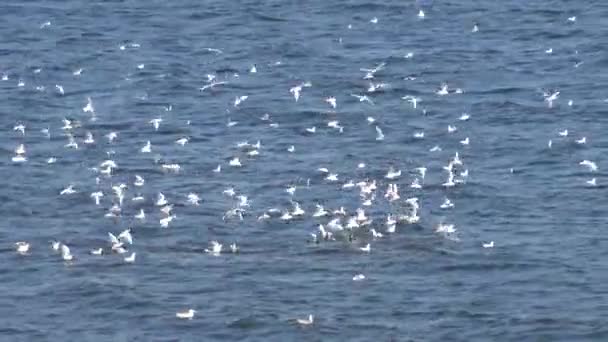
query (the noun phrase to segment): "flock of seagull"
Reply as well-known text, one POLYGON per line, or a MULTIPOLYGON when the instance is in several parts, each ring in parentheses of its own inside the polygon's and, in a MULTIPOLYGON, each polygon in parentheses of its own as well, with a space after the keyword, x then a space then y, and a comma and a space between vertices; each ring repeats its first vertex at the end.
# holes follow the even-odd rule
MULTIPOLYGON (((284 195, 290 205, 283 207, 264 208, 255 214, 256 222, 272 221, 289 222, 310 218, 312 223, 305 243, 318 244, 339 241, 353 243, 360 240, 367 242, 355 245, 361 253, 368 253, 388 235, 397 233, 400 227, 416 224, 420 221, 420 201, 418 195, 401 196, 406 191, 419 195, 424 188, 428 167, 421 165, 411 170, 403 170, 391 165, 382 178, 343 179, 340 173, 322 166, 311 172, 305 184, 285 184, 284 195), (353 207, 330 208, 320 203, 304 204, 296 201, 296 193, 300 188, 310 189, 312 179, 331 185, 338 191, 358 192, 359 204, 353 207), (380 218, 370 215, 370 209, 382 201, 393 209, 380 218), (412 174, 412 179, 404 184, 398 180, 412 174)), ((17 142, 10 159, 13 164, 29 164, 28 147, 20 140, 26 137, 32 129, 41 133, 48 139, 57 134, 66 140, 62 147, 68 150, 78 150, 107 141, 107 158, 99 161, 87 171, 94 174, 95 189, 89 193, 91 205, 108 208, 104 216, 119 222, 123 216, 124 206, 129 203, 138 209, 133 219, 144 224, 150 216, 140 204, 148 201, 141 193, 147 183, 141 174, 132 174, 129 182, 115 182, 113 177, 121 162, 110 147, 121 140, 121 131, 111 131, 101 137, 99 132, 86 129, 86 121, 95 122, 100 120, 92 96, 83 100, 82 120, 64 118, 58 129, 53 130, 48 127, 36 127, 26 122, 16 122, 13 128, 13 137, 17 142)), ((380 81, 382 72, 391 65, 381 63, 371 68, 361 68, 362 76, 370 85, 358 93, 340 94, 317 99, 333 111, 339 110, 340 99, 349 97, 371 106, 377 104, 373 94, 380 93, 389 85, 380 81)), ((120 255, 125 264, 136 264, 136 253, 133 248, 137 231, 132 227, 105 234, 106 245, 88 246, 88 254, 99 257, 109 254, 120 255)), ((448 196, 450 188, 466 185, 470 172, 457 150, 443 167, 445 195, 439 209, 449 212, 456 205, 448 196)), ((253 143, 246 141, 234 142, 239 152, 218 165, 208 173, 223 173, 225 168, 240 169, 255 161, 264 152, 265 143, 261 139, 253 143)), ((220 195, 233 199, 234 205, 226 209, 221 216, 222 220, 246 220, 249 213, 253 212, 249 196, 228 185, 220 195)), ((163 192, 158 192, 153 200, 159 218, 157 224, 159 229, 170 229, 172 222, 178 218, 176 201, 170 201, 163 192)), ((218 87, 228 88, 239 80, 238 75, 209 74, 198 91, 204 94, 218 87)), ((240 249, 236 242, 223 242, 212 240, 201 252, 216 257, 226 253, 239 254, 240 249)), ((50 241, 50 251, 67 263, 78 262, 79 254, 73 254, 70 246, 58 240, 50 241)), ((315 86, 312 80, 286 86, 284 96, 290 96, 297 105, 308 89, 315 86)), ((153 116, 141 122, 141 126, 150 125, 157 133, 171 117, 172 106, 167 106, 164 115, 153 116)), ((441 97, 461 95, 465 90, 443 83, 433 90, 429 88, 429 96, 441 97)), ((367 116, 366 123, 376 132, 365 139, 381 142, 386 138, 383 128, 373 116, 367 116)), ((166 163, 157 157, 153 166, 170 175, 179 174, 183 167, 177 162, 166 163)), ((455 224, 441 223, 434 228, 434 232, 448 239, 458 240, 455 224)), ((204 201, 199 193, 191 192, 186 194, 180 204, 204 209, 204 201)), ((401 98, 404 104, 425 114, 427 109, 419 108, 424 99, 405 93, 401 98)), ((447 127, 446 134, 462 133, 457 123, 472 120, 471 115, 464 113, 447 127)), ((26 258, 35 247, 24 241, 14 242, 15 253, 26 258)), ((323 123, 336 134, 341 134, 349 127, 338 120, 333 119, 323 123)), ((74 184, 66 184, 65 188, 57 193, 57 197, 68 197, 87 190, 80 189, 74 184)), ((548 90, 543 93, 544 101, 549 108, 559 99, 560 91, 548 90)), ((152 137, 137 148, 140 154, 152 154, 155 147, 152 137)), ((250 95, 238 94, 229 106, 237 109, 248 100, 250 95)), ((258 119, 270 128, 280 128, 279 122, 265 114, 258 119)), ((192 137, 182 136, 174 140, 175 148, 187 148, 192 137)), ((174 314, 179 319, 193 319, 198 310, 190 309, 174 314)), ((465 149, 475 143, 464 133, 459 140, 459 148, 465 149)), ((591 174, 599 169, 594 161, 582 160, 579 165, 586 167, 591 174)), ((307 318, 294 319, 296 323, 304 326, 314 324, 314 317, 311 313, 307 318)), ((301 127, 303 133, 310 136, 317 133, 317 126, 301 127)), ((495 248, 495 241, 482 241, 480 248, 495 248)), ((251 74, 260 74, 256 65, 251 65, 245 72, 251 74)), ((73 71, 74 78, 86 74, 85 67, 73 71)), ((297 153, 297 146, 291 145, 284 149, 285 153, 297 153)), ((365 281, 366 275, 356 273, 352 281, 365 281)), ((574 141, 581 146, 587 144, 587 137, 580 137, 574 141)), ((425 139, 424 130, 413 133, 415 139, 425 139)), ((118 49, 141 48, 138 44, 121 45, 118 49)), ((65 93, 63 85, 56 84, 54 90, 61 95, 65 93)), ((568 138, 568 129, 556 133, 559 138, 568 138)), ((2 74, 2 82, 12 82, 12 75, 2 74)), ((47 156, 46 164, 57 163, 57 157, 47 156)), ((441 151, 443 147, 436 145, 428 149, 431 153, 441 151)), ((239 123, 229 119, 225 125, 229 129, 239 123)), ((588 186, 597 186, 596 177, 586 181, 588 186)), ((364 160, 356 166, 361 170, 368 168, 364 160)), ((475 33, 481 31, 476 23, 470 32, 475 33)), ((25 82, 18 78, 17 87, 25 87, 25 82)), ((417 16, 423 20, 426 14, 421 9, 417 16)), ((45 91, 44 86, 36 86, 36 90, 45 91)), ((373 17, 370 24, 376 24, 379 20, 373 17)), ((137 69, 145 69, 145 64, 138 64, 137 69)), ((553 140, 548 140, 548 148, 552 148, 553 140)), ((46 22, 41 28, 49 27, 52 23, 46 22)), ((410 53, 403 58, 411 58, 414 54, 410 53)), ((567 19, 574 23, 576 17, 567 19)), ((209 49, 221 54, 219 49, 209 49)))

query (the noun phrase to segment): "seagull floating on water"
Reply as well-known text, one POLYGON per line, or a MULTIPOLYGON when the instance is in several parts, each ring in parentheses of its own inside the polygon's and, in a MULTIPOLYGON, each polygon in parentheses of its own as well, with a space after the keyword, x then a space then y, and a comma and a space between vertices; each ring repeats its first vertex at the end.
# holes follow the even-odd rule
POLYGON ((197 311, 193 309, 190 309, 184 312, 177 312, 176 315, 177 318, 182 319, 192 320, 194 316, 197 311))

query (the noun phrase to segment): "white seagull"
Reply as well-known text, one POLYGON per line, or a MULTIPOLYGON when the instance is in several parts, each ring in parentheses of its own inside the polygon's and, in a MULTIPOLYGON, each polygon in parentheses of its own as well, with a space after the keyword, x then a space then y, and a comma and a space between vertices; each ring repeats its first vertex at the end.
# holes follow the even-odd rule
POLYGON ((197 311, 193 309, 190 309, 184 312, 178 312, 176 313, 176 317, 180 319, 185 319, 192 320, 194 316, 194 315, 197 311))
POLYGON ((589 160, 584 160, 580 162, 579 165, 586 166, 590 169, 589 170, 593 172, 598 170, 597 164, 596 163, 589 160))
POLYGON ((307 325, 312 325, 314 322, 314 317, 311 313, 306 319, 297 319, 296 321, 298 324, 306 326, 307 325))
POLYGON ((30 244, 29 243, 20 241, 20 242, 15 243, 17 253, 23 255, 27 254, 30 248, 30 244))

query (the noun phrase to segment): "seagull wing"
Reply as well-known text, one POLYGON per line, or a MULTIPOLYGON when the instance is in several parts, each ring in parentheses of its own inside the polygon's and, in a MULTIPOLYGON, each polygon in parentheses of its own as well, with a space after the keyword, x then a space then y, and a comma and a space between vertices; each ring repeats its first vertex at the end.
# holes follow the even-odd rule
POLYGON ((110 232, 108 232, 109 239, 112 245, 116 245, 121 243, 120 242, 118 238, 113 234, 110 232))
POLYGON ((123 240, 129 244, 132 244, 132 236, 130 232, 130 229, 127 229, 119 234, 118 239, 122 239, 123 240))

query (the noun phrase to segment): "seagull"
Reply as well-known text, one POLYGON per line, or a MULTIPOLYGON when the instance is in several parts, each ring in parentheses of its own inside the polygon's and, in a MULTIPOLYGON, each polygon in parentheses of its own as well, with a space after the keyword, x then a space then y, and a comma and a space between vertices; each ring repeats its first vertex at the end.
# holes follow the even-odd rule
POLYGON ((147 144, 140 149, 141 153, 151 153, 151 143, 149 140, 145 143, 147 144))
POLYGON ((163 120, 163 119, 159 117, 160 118, 156 118, 149 121, 149 123, 153 125, 156 131, 158 131, 160 124, 163 120))
POLYGON ((239 252, 239 247, 235 244, 237 243, 232 243, 230 246, 230 248, 231 252, 236 254, 237 253, 239 252))
POLYGON ((329 214, 328 211, 325 210, 323 206, 317 204, 315 212, 313 213, 313 217, 321 217, 326 216, 329 214))
POLYGON ((292 196, 294 195, 296 190, 296 186, 291 186, 287 188, 286 188, 285 192, 286 192, 292 196))
POLYGON ((181 138, 175 141, 178 144, 182 146, 183 146, 187 143, 189 142, 189 138, 188 137, 185 137, 181 138))
POLYGON ((173 208, 173 205, 171 204, 167 204, 169 205, 166 205, 161 208, 160 209, 161 213, 165 214, 166 215, 170 215, 173 208))
POLYGON ((91 193, 90 197, 93 198, 94 198, 96 205, 100 205, 100 198, 104 196, 103 193, 104 192, 98 191, 96 192, 91 193))
POLYGON ((53 241, 55 240, 51 241, 51 247, 53 250, 54 251, 59 251, 61 244, 61 242, 57 241, 53 241))
POLYGON ((17 163, 27 162, 27 158, 25 156, 21 155, 16 155, 11 158, 12 162, 17 163))
POLYGON ((156 205, 161 207, 167 205, 168 203, 168 202, 165 197, 164 194, 159 192, 157 198, 156 205))
POLYGON ((182 167, 178 164, 163 164, 161 165, 162 169, 167 170, 175 171, 177 174, 181 168, 182 167))
POLYGON ((91 255, 102 255, 103 253, 103 248, 99 248, 97 249, 92 249, 90 252, 91 255))
POLYGON ((62 244, 61 247, 62 257, 64 261, 70 261, 73 259, 73 255, 72 255, 68 246, 64 244, 62 244))
POLYGON ((413 136, 414 136, 414 138, 420 139, 424 138, 424 132, 415 132, 413 136))
POLYGON ((388 85, 384 83, 377 83, 375 84, 372 82, 371 81, 367 90, 367 92, 374 92, 378 90, 378 89, 382 89, 386 87, 388 85))
POLYGON ((367 102, 371 104, 372 105, 374 105, 374 103, 368 96, 364 95, 351 94, 352 97, 356 97, 359 101, 360 102, 367 102))
POLYGON ((597 185, 596 180, 596 178, 592 178, 591 180, 586 181, 586 185, 587 184, 591 186, 595 186, 597 185))
POLYGON ((447 95, 449 94, 448 85, 447 83, 443 83, 440 88, 440 89, 436 91, 436 94, 442 96, 447 95))
POLYGON ((543 94, 544 98, 545 97, 544 101, 548 103, 549 108, 552 108, 553 104, 554 101, 559 97, 560 91, 551 92, 549 91, 545 91, 543 94))
POLYGON ((365 279, 366 278, 365 275, 361 274, 358 274, 353 277, 353 281, 360 281, 365 279))
POLYGON ((124 258, 124 262, 127 263, 134 263, 135 261, 136 254, 134 251, 131 255, 124 258))
POLYGON ((143 201, 146 199, 141 195, 139 194, 137 195, 133 197, 132 196, 132 201, 134 202, 138 202, 143 201))
POLYGON ((184 312, 178 312, 176 313, 176 317, 180 319, 185 319, 192 320, 194 316, 194 314, 198 311, 191 309, 188 310, 184 312))
POLYGON ((61 85, 57 85, 57 83, 55 86, 58 91, 61 95, 64 95, 64 89, 61 85))
POLYGON ((446 197, 443 204, 441 204, 440 208, 445 209, 446 209, 454 207, 454 204, 446 197))
POLYGON ((376 73, 381 70, 383 69, 386 64, 387 63, 382 62, 374 68, 372 69, 361 68, 360 71, 366 72, 366 77, 365 75, 364 79, 373 79, 375 74, 376 73))
POLYGON ((325 180, 332 182, 334 182, 338 181, 338 174, 332 173, 331 173, 326 176, 325 180))
POLYGON ((216 241, 211 241, 210 247, 212 248, 208 249, 205 249, 205 252, 209 254, 211 254, 215 256, 219 256, 221 252, 222 248, 222 244, 221 244, 216 241))
POLYGON ((571 16, 573 17, 569 17, 567 20, 571 22, 575 22, 577 18, 576 16, 571 16))
POLYGON ((414 109, 418 108, 417 107, 417 103, 423 100, 419 99, 421 98, 417 98, 413 96, 408 95, 403 97, 401 98, 405 100, 406 100, 411 103, 414 109))
POLYGON ((292 219, 293 217, 289 212, 287 209, 281 216, 280 219, 284 221, 288 221, 292 219))
POLYGON ((136 181, 135 179, 134 185, 138 187, 139 187, 143 186, 145 182, 144 178, 139 175, 135 175, 136 181))
POLYGON ((234 189, 233 188, 229 188, 225 190, 224 189, 223 194, 230 196, 228 197, 234 197, 236 193, 234 189))
POLYGON ((397 178, 401 176, 401 170, 395 170, 391 167, 385 176, 386 179, 393 179, 397 178))
POLYGON ((140 209, 139 213, 134 216, 135 218, 143 221, 144 219, 145 221, 145 213, 143 208, 141 209, 140 209))
POLYGON ((469 114, 465 113, 463 113, 459 118, 460 121, 465 121, 469 120, 470 116, 469 114))
POLYGON ((452 133, 456 131, 457 130, 456 126, 448 125, 448 133, 452 133))
POLYGON ((14 126, 13 131, 17 131, 21 132, 21 133, 24 137, 25 133, 25 125, 21 124, 17 124, 19 125, 14 126))
POLYGON ((95 141, 92 132, 88 131, 87 133, 86 131, 86 136, 84 141, 83 142, 88 145, 93 144, 95 141))
POLYGON ((117 239, 122 242, 125 243, 132 245, 133 243, 132 235, 131 234, 130 229, 126 229, 118 235, 117 239))
POLYGON ((371 250, 371 245, 368 243, 366 246, 358 248, 362 251, 365 252, 370 252, 371 250))
POLYGON ((299 203, 295 202, 293 202, 294 210, 293 208, 292 216, 296 217, 298 216, 302 216, 306 213, 305 212, 300 206, 299 203))
POLYGON ((237 157, 235 157, 229 161, 229 165, 231 166, 240 167, 242 166, 242 163, 241 163, 239 158, 237 157))
POLYGON ((586 137, 583 137, 575 141, 578 144, 586 144, 586 137))
POLYGON ((297 319, 296 321, 298 324, 306 326, 307 325, 312 325, 314 322, 314 317, 311 313, 311 315, 309 315, 307 319, 297 319))
POLYGON ((240 96, 235 98, 234 105, 235 108, 239 106, 242 102, 248 99, 248 96, 246 95, 244 96, 240 96))
POLYGON ((325 102, 327 102, 331 107, 335 109, 337 107, 336 98, 334 97, 327 97, 326 99, 325 97, 325 102))
POLYGON ((255 64, 253 64, 250 69, 249 72, 252 73, 257 73, 257 69, 255 64))
MULTIPOLYGON (((62 121, 64 125, 62 128, 62 130, 71 130, 73 128, 71 120, 66 119, 68 118, 63 118, 62 121)), ((47 132, 48 134, 48 129, 47 132)))
POLYGON ((168 228, 169 224, 176 216, 175 215, 171 215, 169 216, 159 220, 160 226, 163 228, 168 228))
POLYGON ((491 241, 487 243, 483 243, 482 246, 484 248, 493 248, 494 246, 494 241, 491 241))
POLYGON ((382 130, 379 126, 375 126, 376 132, 377 133, 376 138, 377 141, 381 141, 384 140, 384 136, 385 137, 382 130))
POLYGON ((584 160, 580 162, 579 165, 587 166, 590 170, 591 171, 597 171, 598 169, 596 163, 589 160, 584 160))
POLYGON ((383 236, 383 234, 378 232, 374 229, 373 228, 369 231, 372 233, 373 238, 382 238, 383 236))
POLYGON ((313 134, 316 132, 316 126, 314 126, 310 128, 306 128, 306 132, 313 134))
POLYGON ((237 121, 232 121, 229 117, 228 119, 228 123, 226 123, 226 127, 232 127, 238 125, 239 122, 237 121))
POLYGON ((76 193, 76 192, 73 187, 73 185, 69 185, 67 188, 63 189, 60 193, 60 195, 67 195, 76 193))
POLYGON ((290 93, 292 93, 296 102, 299 100, 301 91, 302 90, 302 86, 300 85, 296 86, 295 86, 289 89, 290 93))
POLYGON ((464 138, 466 139, 460 141, 461 144, 464 145, 469 145, 470 139, 469 141, 469 137, 464 138))
POLYGON ((21 144, 17 146, 14 151, 16 155, 22 155, 26 153, 26 150, 24 144, 21 144))
POLYGON ((194 193, 189 193, 187 197, 188 199, 188 203, 198 206, 200 201, 200 197, 196 194, 194 193))
POLYGON ((20 241, 20 242, 15 243, 17 253, 21 255, 23 255, 27 254, 30 248, 30 244, 29 243, 20 241))
MULTIPOLYGON (((210 81, 210 83, 198 89, 201 91, 203 91, 207 89, 211 88, 211 89, 218 85, 223 85, 228 84, 228 82, 220 81, 221 82, 210 81)), ((211 75, 208 75, 208 79, 210 77, 211 75)))
POLYGON ((355 187, 354 181, 353 180, 349 180, 349 181, 345 183, 342 185, 342 189, 350 189, 355 187))
POLYGON ((439 224, 436 229, 436 232, 441 233, 448 233, 446 234, 455 233, 456 231, 456 229, 455 229, 453 224, 439 224))
POLYGON ((423 18, 425 17, 425 12, 421 9, 420 9, 418 14, 417 16, 422 19, 423 18))
POLYGON ((87 99, 87 104, 86 106, 82 108, 83 112, 89 112, 94 114, 95 111, 92 100, 89 96, 87 99))
POLYGON ((375 24, 379 23, 378 22, 378 18, 377 17, 373 17, 370 21, 370 23, 375 24))
POLYGON ((568 131, 566 128, 564 131, 558 132, 559 136, 566 137, 568 136, 568 131))
POLYGON ((106 135, 106 136, 109 142, 110 143, 111 143, 117 138, 118 134, 117 132, 111 132, 106 135))

